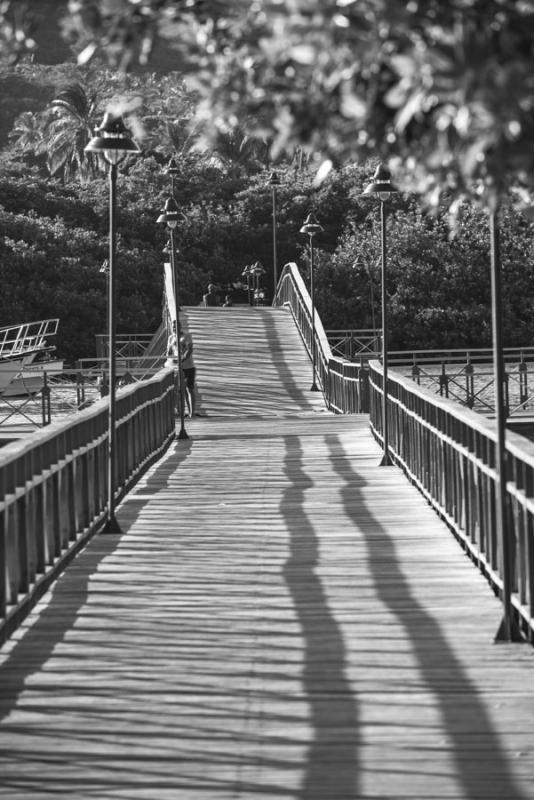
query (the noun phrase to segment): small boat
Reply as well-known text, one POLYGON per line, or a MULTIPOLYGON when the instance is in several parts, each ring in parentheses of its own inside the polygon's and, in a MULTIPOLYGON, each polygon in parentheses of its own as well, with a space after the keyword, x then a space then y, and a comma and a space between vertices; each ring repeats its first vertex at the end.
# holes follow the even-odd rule
POLYGON ((0 328, 0 396, 22 396, 38 392, 44 384, 44 372, 57 373, 63 368, 63 361, 51 358, 51 354, 56 348, 49 344, 49 339, 57 333, 59 319, 54 318, 15 325, 0 328))
POLYGON ((35 362, 28 365, 19 370, 14 376, 10 383, 4 390, 0 392, 3 397, 21 397, 36 394, 44 387, 45 373, 47 377, 59 374, 63 371, 64 361, 61 359, 49 359, 43 361, 35 362))

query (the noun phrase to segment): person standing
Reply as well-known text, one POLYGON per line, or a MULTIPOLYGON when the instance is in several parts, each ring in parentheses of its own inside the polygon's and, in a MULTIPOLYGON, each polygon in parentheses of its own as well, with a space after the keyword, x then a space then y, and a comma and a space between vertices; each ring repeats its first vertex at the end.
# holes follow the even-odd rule
POLYGON ((193 339, 189 332, 181 330, 180 337, 180 345, 183 379, 185 382, 185 396, 189 411, 191 417, 195 415, 196 399, 196 369, 193 357, 193 339))
POLYGON ((219 302, 218 297, 215 291, 215 287, 211 282, 208 286, 208 290, 206 294, 203 295, 203 303, 205 307, 215 306, 219 306, 219 302))

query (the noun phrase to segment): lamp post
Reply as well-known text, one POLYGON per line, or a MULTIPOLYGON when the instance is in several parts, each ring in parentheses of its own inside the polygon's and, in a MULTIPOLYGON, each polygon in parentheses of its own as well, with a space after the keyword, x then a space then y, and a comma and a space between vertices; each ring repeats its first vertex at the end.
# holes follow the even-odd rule
POLYGON ((276 295, 278 279, 277 270, 277 255, 276 212, 276 203, 277 197, 276 192, 277 188, 280 184, 280 179, 277 172, 273 171, 270 176, 268 183, 271 187, 272 191, 272 227, 273 249, 273 303, 276 295))
POLYGON ((129 154, 140 154, 140 148, 130 137, 122 118, 106 112, 102 124, 95 131, 95 135, 85 147, 85 152, 100 154, 109 165, 109 247, 108 270, 108 316, 109 400, 108 423, 108 462, 107 490, 108 499, 106 521, 102 533, 120 533, 121 529, 115 516, 115 484, 116 462, 115 433, 116 369, 116 286, 115 278, 116 258, 116 185, 118 164, 129 154))
POLYGON ((175 322, 176 326, 176 342, 179 388, 180 428, 178 439, 188 439, 189 437, 185 429, 185 403, 184 378, 182 368, 182 357, 180 345, 179 298, 178 280, 176 270, 175 257, 176 251, 174 234, 179 220, 180 214, 177 204, 173 196, 166 200, 165 205, 163 210, 157 219, 157 223, 166 224, 169 230, 170 238, 170 247, 171 269, 175 307, 176 318, 175 322))
POLYGON ((253 265, 248 265, 243 269, 242 276, 246 277, 247 283, 247 290, 248 302, 251 307, 253 305, 251 289, 251 279, 253 276, 253 265))
POLYGON ((312 341, 312 384, 309 391, 319 391, 316 381, 316 343, 315 320, 314 274, 314 235, 325 230, 318 222, 314 214, 309 213, 300 230, 300 233, 307 234, 309 238, 310 252, 310 285, 311 307, 312 341))
POLYGON ((398 191, 391 181, 391 175, 389 171, 384 165, 380 164, 377 168, 373 177, 373 181, 364 189, 364 194, 377 196, 380 200, 381 218, 381 276, 382 316, 382 358, 383 376, 382 399, 382 422, 383 456, 379 466, 389 466, 393 463, 389 455, 387 397, 388 363, 388 317, 386 283, 387 271, 386 262, 386 204, 390 197, 398 191))
POLYGON ((502 343, 501 267, 500 248, 497 209, 491 209, 490 214, 490 241, 492 320, 493 357, 495 392, 495 407, 496 435, 495 452, 495 496, 496 530, 502 573, 502 588, 503 618, 495 638, 495 642, 519 642, 524 641, 512 610, 511 596, 513 588, 512 565, 513 551, 508 530, 507 511, 507 489, 505 437, 506 416, 504 390, 505 374, 502 343))

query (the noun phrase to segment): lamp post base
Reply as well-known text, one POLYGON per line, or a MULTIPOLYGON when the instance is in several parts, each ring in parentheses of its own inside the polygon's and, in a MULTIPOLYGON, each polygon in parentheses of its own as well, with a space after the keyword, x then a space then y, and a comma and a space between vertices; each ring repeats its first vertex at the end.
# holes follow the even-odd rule
POLYGON ((185 440, 190 438, 186 431, 184 427, 181 427, 177 437, 180 440, 185 440))
POLYGON ((379 464, 379 466, 392 466, 395 464, 394 463, 388 454, 383 454, 382 458, 379 464))
POLYGON ((500 625, 494 640, 495 643, 525 643, 525 638, 522 634, 518 625, 513 617, 507 622, 506 618, 503 618, 500 625))
POLYGON ((310 388, 310 391, 317 392, 319 391, 319 389, 317 385, 314 380, 310 388))
POLYGON ((105 524, 101 530, 101 534, 119 534, 123 532, 114 514, 109 515, 105 524))

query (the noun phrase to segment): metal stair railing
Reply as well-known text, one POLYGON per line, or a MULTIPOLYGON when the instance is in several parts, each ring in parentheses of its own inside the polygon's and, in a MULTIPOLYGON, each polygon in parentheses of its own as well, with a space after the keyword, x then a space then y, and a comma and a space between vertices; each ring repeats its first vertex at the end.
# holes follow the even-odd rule
POLYGON ((52 318, 50 319, 34 321, 0 328, 0 358, 23 356, 29 353, 46 348, 48 343, 48 338, 56 335, 60 318, 52 318))

